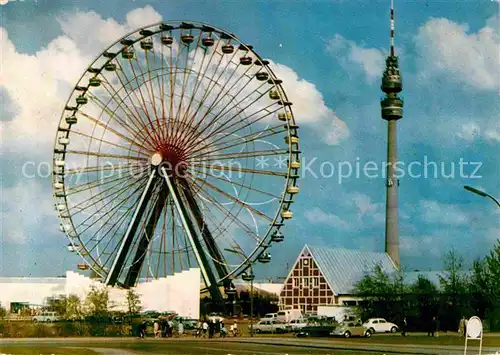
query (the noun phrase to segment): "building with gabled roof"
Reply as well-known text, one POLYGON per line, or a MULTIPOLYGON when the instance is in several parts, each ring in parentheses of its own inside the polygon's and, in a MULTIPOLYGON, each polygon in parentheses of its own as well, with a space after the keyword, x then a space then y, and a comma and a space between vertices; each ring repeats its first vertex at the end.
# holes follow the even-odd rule
POLYGON ((357 282, 374 270, 375 266, 379 265, 384 272, 391 274, 397 271, 396 266, 386 252, 371 252, 338 248, 317 247, 305 245, 299 254, 284 283, 279 300, 280 308, 284 309, 288 308, 299 309, 304 313, 317 313, 318 306, 347 305, 358 299, 354 296, 354 288, 357 282))

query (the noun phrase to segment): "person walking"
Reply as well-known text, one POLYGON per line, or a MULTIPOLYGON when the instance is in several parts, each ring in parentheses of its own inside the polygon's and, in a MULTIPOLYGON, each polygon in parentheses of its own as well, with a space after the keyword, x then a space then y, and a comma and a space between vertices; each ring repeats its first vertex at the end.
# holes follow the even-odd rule
POLYGON ((209 326, 207 322, 205 320, 202 325, 202 331, 203 337, 206 337, 208 329, 209 329, 209 326))
POLYGON ((141 338, 145 338, 146 334, 146 331, 147 325, 146 321, 142 321, 140 325, 139 326, 139 337, 141 338))
POLYGON ((465 326, 465 318, 464 316, 460 319, 459 323, 458 332, 460 336, 464 336, 465 338, 465 330, 464 332, 465 326))
POLYGON ((159 338, 161 335, 161 333, 159 323, 157 320, 155 320, 153 326, 154 332, 154 336, 155 338, 159 338))
POLYGON ((437 322, 436 317, 433 317, 431 322, 430 325, 429 329, 428 336, 430 336, 434 337, 436 330, 437 326, 437 322))
POLYGON ((401 330, 401 332, 402 336, 406 337, 407 324, 407 320, 405 316, 403 319, 401 330))

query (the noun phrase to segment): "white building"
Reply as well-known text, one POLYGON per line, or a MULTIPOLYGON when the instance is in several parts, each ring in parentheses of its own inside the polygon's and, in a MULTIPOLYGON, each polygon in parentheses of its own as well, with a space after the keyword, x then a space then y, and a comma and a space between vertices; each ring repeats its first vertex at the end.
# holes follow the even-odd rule
MULTIPOLYGON (((12 304, 21 303, 36 307, 46 304, 47 299, 64 295, 76 295, 83 300, 92 287, 101 288, 107 287, 100 282, 72 271, 67 271, 65 277, 36 278, 30 277, 0 277, 0 304, 7 309, 11 309, 12 304)), ((140 297, 142 309, 162 312, 173 311, 184 317, 199 319, 200 295, 200 271, 197 267, 164 278, 138 283, 135 291, 140 297)), ((108 287, 110 304, 114 310, 127 311, 126 290, 118 288, 108 287)))

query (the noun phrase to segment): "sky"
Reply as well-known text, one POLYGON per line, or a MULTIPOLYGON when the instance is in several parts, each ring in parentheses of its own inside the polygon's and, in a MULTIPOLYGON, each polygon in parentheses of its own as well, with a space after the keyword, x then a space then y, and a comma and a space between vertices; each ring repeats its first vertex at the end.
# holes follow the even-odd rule
MULTIPOLYGON (((262 276, 284 276, 304 244, 376 251, 384 251, 385 179, 362 171, 368 161, 380 166, 386 155, 387 123, 380 118, 380 81, 389 47, 389 1, 272 1, 66 1, 0 0, 0 131, 1 135, 0 158, 1 184, 0 276, 57 276, 75 268, 80 258, 68 252, 53 205, 50 167, 57 125, 67 98, 86 65, 124 32, 163 20, 194 20, 210 24, 233 33, 281 70, 285 90, 294 99, 296 119, 299 125, 303 158, 301 193, 293 206, 294 217, 285 229, 285 243, 271 252, 273 258, 272 267, 260 266, 257 271, 262 276), (358 162, 362 173, 346 176, 346 166, 356 167, 358 162)), ((500 36, 499 3, 494 1, 396 1, 396 49, 403 78, 404 118, 398 122, 399 160, 416 168, 400 178, 399 200, 400 208, 399 226, 401 261, 406 270, 442 269, 443 255, 455 248, 464 258, 467 265, 486 254, 500 236, 500 212, 491 201, 465 191, 462 185, 471 185, 500 198, 500 74, 499 70, 500 36)))

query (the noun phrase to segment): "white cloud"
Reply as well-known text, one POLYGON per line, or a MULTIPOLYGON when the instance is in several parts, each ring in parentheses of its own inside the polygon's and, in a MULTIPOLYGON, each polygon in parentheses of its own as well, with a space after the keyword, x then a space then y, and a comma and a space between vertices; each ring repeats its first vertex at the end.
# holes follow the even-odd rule
POLYGON ((382 50, 374 48, 366 48, 359 46, 353 41, 348 40, 339 34, 336 34, 334 38, 329 41, 326 48, 328 52, 340 57, 346 62, 343 64, 353 64, 361 68, 364 72, 368 81, 372 82, 380 77, 383 71, 385 60, 385 56, 382 50))
POLYGON ((455 81, 468 84, 478 89, 489 90, 498 90, 500 77, 498 73, 500 46, 498 27, 494 27, 494 19, 488 20, 486 26, 475 33, 470 33, 468 24, 459 24, 444 18, 433 18, 421 27, 415 39, 416 48, 420 55, 419 70, 423 79, 428 80, 437 75, 442 75, 455 81))
POLYGON ((367 195, 360 193, 356 192, 349 195, 349 198, 356 207, 358 212, 358 217, 361 218, 365 216, 365 215, 369 215, 373 217, 376 221, 384 221, 385 217, 382 212, 384 205, 381 203, 374 203, 371 198, 367 195))
POLYGON ((309 222, 313 224, 324 224, 333 227, 343 229, 349 229, 350 226, 349 223, 343 220, 335 214, 327 213, 323 212, 320 208, 315 207, 305 212, 304 215, 309 222))
MULTIPOLYGON (((51 218, 55 215, 50 190, 44 189, 36 180, 26 180, 23 185, 19 184, 9 188, 2 188, 2 199, 1 207, 2 213, 2 231, 3 241, 15 244, 23 244, 31 237, 30 233, 34 231, 39 231, 42 236, 45 228, 50 228, 50 224, 47 224, 47 218, 51 218)), ((55 224, 54 228, 58 228, 55 224)))
POLYGON ((271 67, 279 79, 283 80, 283 85, 288 97, 293 104, 292 108, 298 124, 309 124, 313 128, 317 130, 320 136, 327 145, 338 145, 349 137, 350 134, 347 126, 325 102, 321 93, 314 84, 299 77, 297 73, 292 69, 286 66, 270 61, 271 67))
POLYGON ((431 255, 437 257, 441 255, 442 251, 440 247, 438 242, 438 238, 431 236, 400 236, 400 249, 402 254, 406 256, 416 256, 431 255))
POLYGON ((419 204, 420 211, 422 220, 428 223, 447 225, 464 225, 469 223, 470 219, 468 215, 460 210, 458 206, 447 204, 441 204, 436 201, 428 200, 422 200, 419 204))
POLYGON ((485 138, 490 141, 496 142, 500 142, 500 124, 497 123, 497 126, 495 127, 488 128, 484 133, 485 138))
POLYGON ((481 130, 479 126, 474 122, 469 122, 461 125, 460 126, 459 131, 456 133, 458 137, 464 140, 471 142, 480 136, 481 130))

